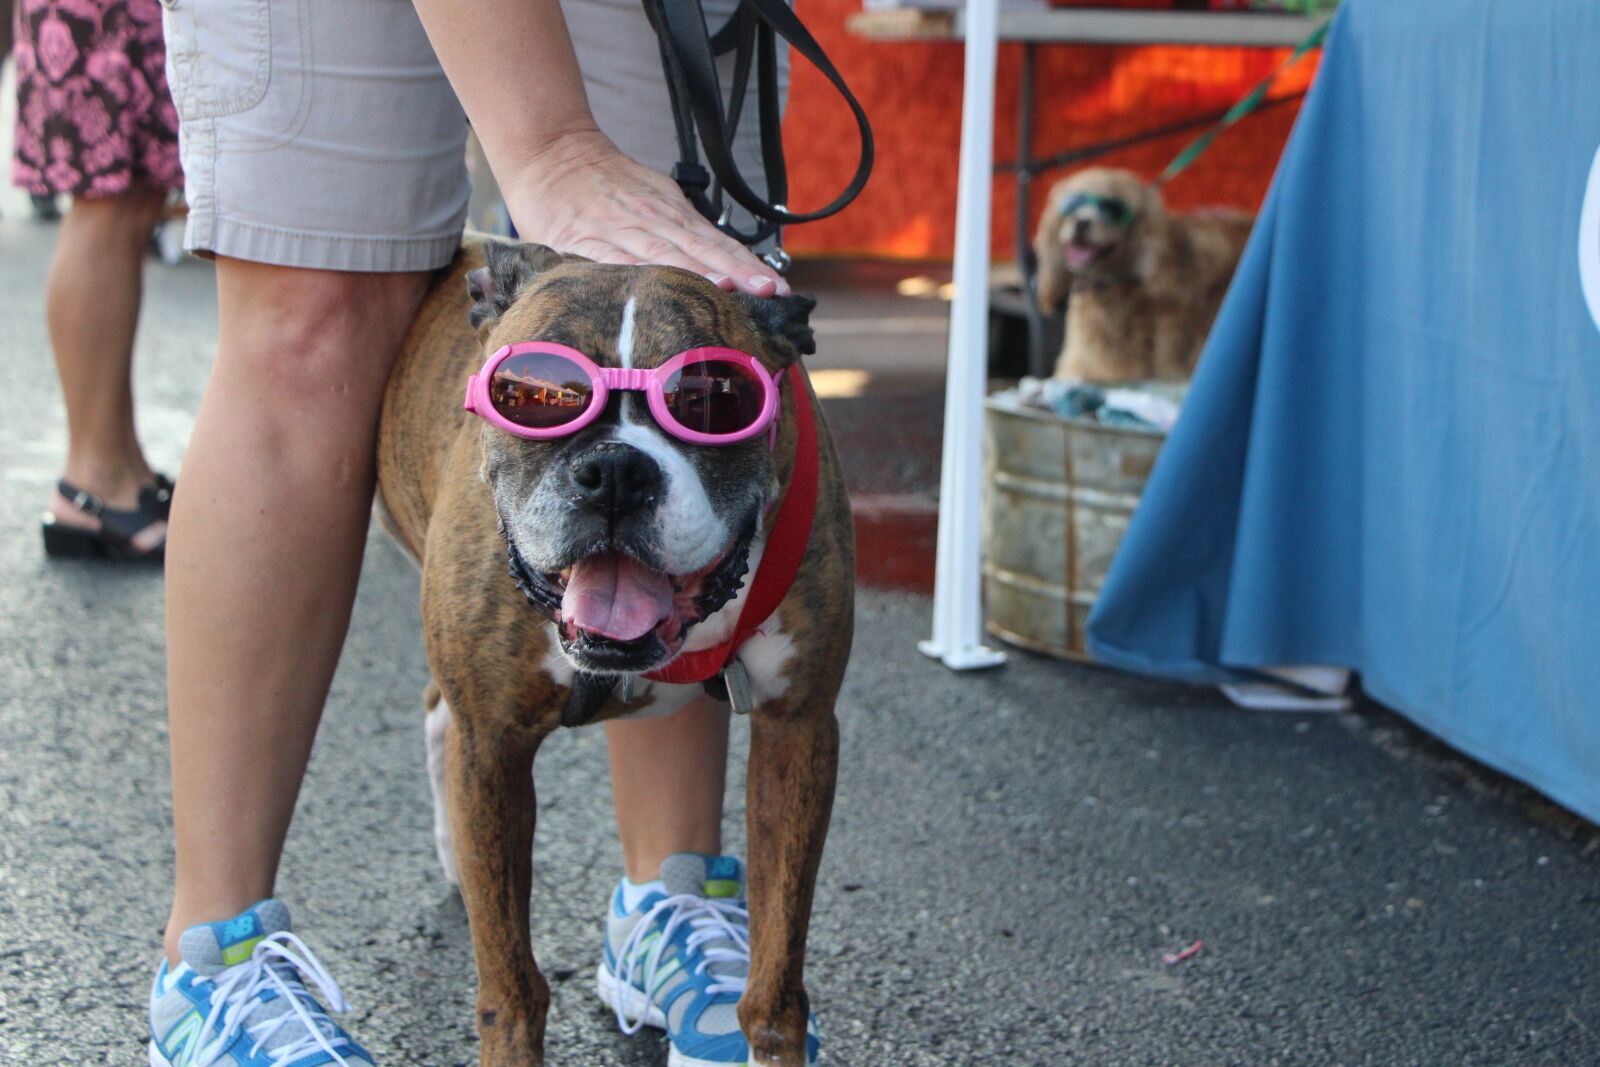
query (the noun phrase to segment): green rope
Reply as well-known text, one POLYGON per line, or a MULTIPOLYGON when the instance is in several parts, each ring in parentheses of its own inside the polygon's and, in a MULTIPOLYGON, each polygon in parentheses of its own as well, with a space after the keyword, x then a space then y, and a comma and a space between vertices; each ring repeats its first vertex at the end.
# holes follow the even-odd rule
POLYGON ((1227 112, 1219 121, 1179 153, 1155 180, 1154 185, 1161 186, 1190 166, 1215 140, 1224 131, 1260 107, 1274 82, 1308 52, 1320 46, 1328 31, 1331 20, 1319 26, 1298 45, 1288 59, 1227 112))

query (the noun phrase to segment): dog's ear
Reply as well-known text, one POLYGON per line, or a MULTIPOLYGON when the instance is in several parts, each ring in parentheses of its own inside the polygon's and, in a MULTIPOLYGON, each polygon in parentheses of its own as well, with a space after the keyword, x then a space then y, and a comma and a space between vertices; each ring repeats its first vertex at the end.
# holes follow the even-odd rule
POLYGON ((1140 216, 1145 218, 1166 216, 1166 209, 1164 198, 1158 186, 1152 183, 1141 183, 1140 190, 1140 216))
POLYGON ((1036 266, 1036 288, 1037 300, 1041 310, 1048 312, 1056 310, 1066 298, 1070 285, 1070 280, 1063 261, 1059 235, 1061 224, 1060 205, 1065 195, 1064 186, 1059 183, 1048 197, 1039 224, 1034 243, 1036 266))
POLYGON ((513 304, 517 296, 537 275, 561 262, 565 257, 546 246, 535 244, 512 244, 489 240, 483 244, 486 265, 471 271, 467 276, 468 292, 474 303, 468 319, 475 330, 496 320, 513 304))
POLYGON ((1142 189, 1139 212, 1135 220, 1132 238, 1135 254, 1133 262, 1133 274, 1142 284, 1186 288, 1192 284, 1188 274, 1174 259, 1174 235, 1172 222, 1159 189, 1153 185, 1145 185, 1142 189))
POLYGON ((815 339, 808 317, 817 305, 814 298, 796 295, 760 298, 744 294, 736 294, 751 323, 769 343, 785 366, 816 351, 815 339))

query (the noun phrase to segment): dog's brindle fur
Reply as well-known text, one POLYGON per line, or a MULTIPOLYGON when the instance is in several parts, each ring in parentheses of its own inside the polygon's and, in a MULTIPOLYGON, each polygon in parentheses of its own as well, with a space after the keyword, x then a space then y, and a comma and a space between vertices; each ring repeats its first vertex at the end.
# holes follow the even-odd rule
MULTIPOLYGON (((470 245, 435 281, 403 346, 385 397, 378 447, 379 484, 386 525, 422 566, 422 614, 432 675, 453 713, 446 731, 445 770, 450 825, 478 968, 477 1006, 482 1066, 541 1064, 549 989, 530 950, 529 919, 535 808, 531 770, 538 744, 556 727, 569 692, 545 669, 553 628, 510 581, 491 481, 540 468, 551 445, 510 438, 461 409, 465 383, 490 352, 509 342, 539 338, 567 342, 604 366, 618 363, 617 339, 627 297, 635 298, 637 332, 650 343, 633 354, 634 366, 650 366, 693 344, 721 344, 756 354, 775 374, 798 357, 803 326, 779 304, 722 293, 691 273, 670 269, 601 266, 528 245, 515 250, 520 266, 498 249, 499 271, 484 272, 485 250, 470 245)), ((752 713, 748 782, 748 881, 752 965, 738 1014, 756 1064, 804 1065, 808 1002, 803 983, 803 960, 814 886, 834 794, 838 736, 834 708, 851 642, 853 551, 848 505, 830 436, 816 409, 820 464, 816 516, 801 570, 773 621, 794 643, 779 686, 752 713)), ((768 458, 765 436, 740 459, 724 448, 706 462, 741 466, 734 482, 765 474, 764 503, 775 499, 787 484, 797 445, 793 398, 785 388, 777 445, 768 458)), ((631 710, 612 700, 595 716, 598 721, 631 710)), ((613 412, 581 435, 602 431, 613 412)))

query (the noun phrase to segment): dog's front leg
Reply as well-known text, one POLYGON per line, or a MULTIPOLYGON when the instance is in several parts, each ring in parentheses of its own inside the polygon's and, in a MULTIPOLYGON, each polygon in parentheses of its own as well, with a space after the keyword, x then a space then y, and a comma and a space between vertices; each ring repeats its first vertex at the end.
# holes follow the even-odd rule
POLYGON ((809 1006, 803 983, 804 956, 814 888, 834 797, 839 741, 832 695, 805 707, 759 708, 752 717, 747 791, 749 868, 748 877, 752 963, 749 982, 737 1010, 751 1049, 750 1067, 805 1067, 809 1006))
POLYGON ((449 814, 463 899, 467 908, 478 973, 477 1015, 481 1067, 537 1067, 541 1065, 549 989, 535 962, 531 946, 529 919, 535 810, 531 768, 539 740, 520 729, 482 725, 484 718, 458 706, 447 733, 446 764, 449 814))

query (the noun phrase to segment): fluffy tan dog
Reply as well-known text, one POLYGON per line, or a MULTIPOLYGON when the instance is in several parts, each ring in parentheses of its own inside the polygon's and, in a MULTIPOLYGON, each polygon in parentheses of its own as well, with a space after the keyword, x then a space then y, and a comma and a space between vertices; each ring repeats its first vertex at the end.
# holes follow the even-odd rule
POLYGON ((1102 381, 1149 379, 1184 380, 1191 374, 1254 221, 1244 212, 1217 210, 1185 216, 1169 215, 1158 191, 1129 171, 1096 167, 1070 176, 1053 186, 1035 240, 1040 305, 1048 311, 1057 308, 1069 295, 1065 342, 1055 367, 1055 377, 1102 381))

